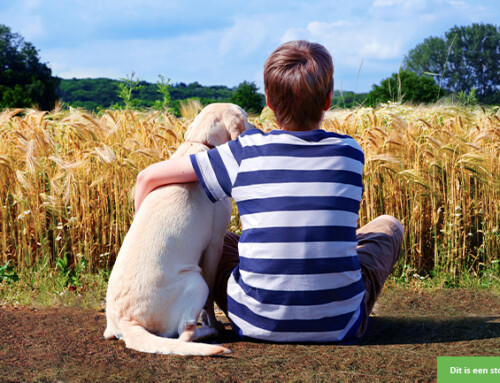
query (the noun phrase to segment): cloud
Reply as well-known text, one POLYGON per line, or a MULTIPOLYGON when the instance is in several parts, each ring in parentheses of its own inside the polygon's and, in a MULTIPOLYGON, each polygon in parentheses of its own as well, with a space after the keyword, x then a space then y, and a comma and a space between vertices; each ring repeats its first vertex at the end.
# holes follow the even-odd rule
POLYGON ((281 40, 301 39, 320 42, 331 52, 335 65, 335 73, 336 89, 341 87, 345 90, 368 91, 372 84, 380 81, 372 81, 377 78, 377 73, 384 73, 381 78, 385 78, 397 71, 407 50, 413 47, 412 39, 414 32, 412 25, 404 20, 390 22, 382 20, 360 17, 347 20, 341 19, 330 22, 312 21, 304 28, 293 28, 286 30, 281 40))
POLYGON ((340 21, 329 23, 316 21, 309 23, 305 29, 289 29, 284 34, 282 40, 296 39, 300 38, 313 41, 318 41, 324 45, 336 56, 345 63, 357 67, 361 60, 381 60, 399 58, 403 53, 403 40, 394 33, 394 29, 400 28, 403 26, 396 24, 387 25, 383 23, 379 23, 372 25, 367 25, 362 19, 352 23, 341 19, 340 21))
POLYGON ((256 52, 261 48, 268 35, 268 29, 265 21, 257 18, 240 18, 234 22, 234 24, 224 30, 219 41, 219 48, 223 54, 230 54, 242 57, 245 57, 256 52))

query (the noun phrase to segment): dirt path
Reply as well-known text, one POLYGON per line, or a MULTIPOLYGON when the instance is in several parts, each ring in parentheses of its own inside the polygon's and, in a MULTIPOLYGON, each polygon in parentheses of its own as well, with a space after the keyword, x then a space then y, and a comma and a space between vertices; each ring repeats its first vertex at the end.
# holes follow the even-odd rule
POLYGON ((436 356, 474 356, 483 355, 500 356, 500 298, 487 291, 443 290, 428 292, 395 289, 383 294, 375 316, 371 320, 369 336, 360 344, 351 346, 305 345, 279 345, 237 341, 228 330, 216 340, 234 351, 231 355, 211 358, 152 355, 127 350, 120 341, 104 341, 102 334, 105 327, 105 316, 103 312, 62 307, 45 309, 0 307, 0 382, 135 382, 196 381, 261 382, 265 381, 312 382, 375 382, 436 381, 436 356))

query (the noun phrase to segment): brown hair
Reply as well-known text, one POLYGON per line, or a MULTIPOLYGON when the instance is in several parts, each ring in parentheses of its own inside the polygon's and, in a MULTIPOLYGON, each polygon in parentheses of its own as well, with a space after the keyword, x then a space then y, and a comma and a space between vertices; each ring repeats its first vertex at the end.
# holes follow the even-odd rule
POLYGON ((278 123, 282 129, 291 130, 308 130, 312 125, 316 125, 320 122, 323 115, 323 110, 329 94, 333 89, 333 61, 328 51, 320 44, 300 40, 285 43, 276 49, 267 59, 264 66, 264 82, 268 103, 274 111, 278 123))

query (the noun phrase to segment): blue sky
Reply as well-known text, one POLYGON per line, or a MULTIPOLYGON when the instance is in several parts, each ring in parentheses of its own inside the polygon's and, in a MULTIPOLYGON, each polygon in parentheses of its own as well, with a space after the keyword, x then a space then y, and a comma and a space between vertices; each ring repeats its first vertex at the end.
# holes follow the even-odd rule
POLYGON ((129 76, 133 71, 140 80, 156 82, 159 74, 171 79, 172 83, 197 81, 204 85, 218 85, 235 86, 245 80, 254 81, 263 93, 262 67, 265 59, 278 46, 287 40, 303 39, 319 42, 326 46, 333 56, 335 64, 335 89, 363 92, 398 70, 405 54, 429 36, 441 36, 452 27, 480 23, 498 24, 500 9, 497 0, 353 0, 349 1, 325 0, 280 1, 272 0, 68 0, 0 0, 0 22, 21 35, 38 49, 42 61, 48 63, 54 75, 64 78, 108 77, 117 79, 129 76))

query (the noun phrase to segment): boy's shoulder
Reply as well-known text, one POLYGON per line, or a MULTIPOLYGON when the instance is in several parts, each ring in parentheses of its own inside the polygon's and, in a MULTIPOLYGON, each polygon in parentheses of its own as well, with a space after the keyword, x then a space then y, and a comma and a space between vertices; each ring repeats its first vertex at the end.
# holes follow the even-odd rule
POLYGON ((241 138, 247 136, 257 135, 264 136, 293 136, 308 141, 320 141, 327 138, 353 139, 351 136, 330 131, 326 131, 322 129, 318 129, 305 131, 294 131, 277 129, 273 129, 269 131, 265 132, 255 127, 243 132, 239 137, 241 138))
POLYGON ((357 141, 352 137, 348 135, 335 132, 327 131, 320 129, 305 131, 292 131, 275 129, 265 132, 257 128, 252 128, 242 133, 238 138, 242 143, 254 144, 256 140, 263 144, 266 143, 275 143, 282 142, 299 144, 303 142, 310 144, 318 143, 319 144, 346 144, 362 151, 361 147, 357 141))

